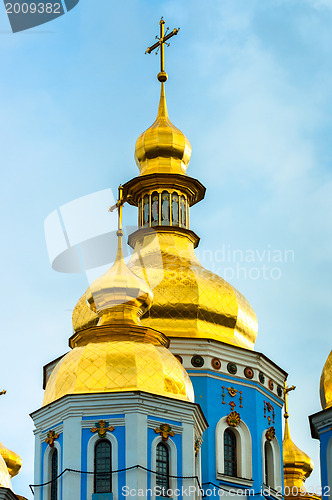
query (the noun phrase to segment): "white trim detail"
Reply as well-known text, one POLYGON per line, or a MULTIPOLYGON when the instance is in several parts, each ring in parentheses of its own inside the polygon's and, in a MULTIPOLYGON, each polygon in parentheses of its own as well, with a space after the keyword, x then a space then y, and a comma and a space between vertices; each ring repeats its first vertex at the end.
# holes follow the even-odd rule
MULTIPOLYGON (((51 464, 51 457, 55 448, 58 454, 58 476, 62 472, 61 467, 62 459, 61 446, 58 441, 55 441, 53 448, 48 445, 44 453, 43 466, 43 483, 47 483, 47 482, 51 481, 52 477, 51 464)), ((43 485, 43 499, 48 500, 51 496, 51 483, 43 485)), ((58 500, 62 499, 61 478, 58 478, 57 482, 58 500)))
MULTIPOLYGON (((105 437, 101 439, 96 433, 89 439, 87 447, 87 471, 94 471, 94 459, 95 445, 99 440, 104 439, 108 440, 111 444, 112 458, 112 470, 118 470, 118 443, 116 437, 112 433, 107 431, 105 437)), ((87 474, 87 498, 91 500, 92 496, 94 487, 94 474, 87 474)), ((112 488, 113 496, 114 500, 118 500, 118 474, 112 474, 112 488)))
MULTIPOLYGON (((169 453, 169 473, 174 476, 177 475, 177 448, 173 440, 169 437, 167 441, 162 440, 161 436, 156 436, 152 442, 151 447, 151 470, 156 472, 156 449, 158 444, 161 443, 165 444, 167 446, 169 453)), ((177 478, 169 478, 170 489, 174 491, 177 487, 177 478)), ((156 485, 156 474, 151 474, 151 488, 153 493, 156 485)), ((151 495, 153 500, 156 498, 154 494, 151 495)))
POLYGON ((332 489, 332 472, 331 468, 332 464, 332 438, 331 436, 327 445, 326 451, 326 455, 327 475, 327 481, 331 492, 332 489))
MULTIPOLYGON (((230 427, 227 423, 227 416, 223 416, 217 424, 215 437, 216 443, 216 471, 217 479, 221 479, 220 475, 224 479, 231 479, 230 477, 224 475, 224 434, 227 427, 233 431, 236 438, 237 458, 237 474, 239 478, 250 480, 252 479, 252 444, 251 435, 248 426, 241 420, 237 427, 230 427)), ((234 482, 234 477, 232 482, 234 482)))
MULTIPOLYGON (((275 490, 281 485, 281 456, 280 447, 278 441, 275 436, 271 441, 267 441, 271 444, 272 454, 273 469, 271 475, 271 484, 265 486, 269 486, 275 490)), ((267 440, 265 435, 267 430, 266 428, 263 432, 261 442, 262 469, 262 483, 265 484, 265 443, 267 440)))

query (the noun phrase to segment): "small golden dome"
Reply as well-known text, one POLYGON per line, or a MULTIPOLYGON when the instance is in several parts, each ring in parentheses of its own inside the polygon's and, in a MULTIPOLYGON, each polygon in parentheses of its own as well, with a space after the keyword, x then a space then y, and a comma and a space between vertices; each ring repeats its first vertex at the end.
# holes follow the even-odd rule
POLYGON ((137 140, 135 150, 135 159, 141 175, 156 173, 166 173, 185 174, 191 157, 191 146, 189 141, 185 135, 170 122, 168 115, 165 94, 164 83, 162 83, 160 100, 157 118, 151 127, 141 134, 137 140))
POLYGON ((9 475, 8 469, 4 460, 2 456, 0 454, 0 487, 2 487, 7 488, 12 490, 11 482, 10 477, 10 473, 9 475))
POLYGON ((19 473, 22 466, 22 460, 19 456, 19 455, 12 451, 8 449, 0 442, 0 454, 4 460, 6 464, 9 473, 11 477, 15 476, 19 473))
POLYGON ((295 487, 300 491, 305 492, 306 490, 304 484, 305 480, 309 477, 313 470, 314 466, 313 462, 310 457, 296 446, 291 439, 289 428, 288 420, 286 417, 285 425, 285 429, 283 443, 283 458, 284 480, 284 485, 290 488, 295 487))
POLYGON ((322 371, 320 382, 320 396, 322 408, 324 409, 328 408, 332 406, 332 350, 329 355, 322 371))
POLYGON ((86 299, 92 311, 99 316, 98 326, 110 324, 115 324, 140 325, 140 317, 151 307, 153 295, 152 291, 144 280, 136 276, 125 264, 122 251, 122 237, 123 233, 120 229, 118 232, 118 249, 116 259, 112 267, 103 275, 94 281, 86 293, 86 299))
POLYGON ((141 341, 128 335, 126 340, 90 343, 82 347, 76 347, 60 360, 54 369, 47 383, 43 402, 44 406, 68 394, 105 393, 135 391, 142 391, 181 400, 194 402, 194 393, 192 384, 186 371, 169 350, 163 346, 141 341))

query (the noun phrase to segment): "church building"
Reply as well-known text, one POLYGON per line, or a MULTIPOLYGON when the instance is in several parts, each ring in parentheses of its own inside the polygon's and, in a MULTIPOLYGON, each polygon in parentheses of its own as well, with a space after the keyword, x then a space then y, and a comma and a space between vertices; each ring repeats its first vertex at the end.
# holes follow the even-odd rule
MULTIPOLYGON (((282 499, 284 482, 291 498, 318 498, 305 492, 304 482, 312 470, 312 461, 290 439, 287 408, 283 409, 289 390, 286 385, 287 373, 264 354, 254 350, 258 327, 255 312, 245 297, 221 277, 204 268, 194 254, 200 238, 190 228, 190 208, 204 199, 205 188, 199 180, 187 174, 192 149, 189 140, 169 119, 165 93, 167 78, 164 55, 165 43, 179 31, 165 33, 163 18, 160 22, 160 38, 148 53, 159 47, 161 57, 159 106, 155 122, 137 138, 135 156, 139 174, 120 187, 118 201, 114 209, 118 211, 117 252, 115 262, 106 273, 94 281, 78 301, 73 313, 73 333, 69 340, 70 352, 44 366, 44 399, 41 407, 31 414, 35 427, 35 500, 118 500, 129 497, 155 500, 165 498, 193 500, 226 496, 282 499), (134 253, 126 265, 123 255, 122 209, 125 202, 137 208, 138 228, 127 240, 134 253), (286 420, 284 438, 282 429, 284 415, 286 420)), ((332 469, 331 408, 311 417, 313 435, 320 438, 323 455, 327 453, 332 469)), ((323 383, 328 404, 332 404, 331 380, 326 378, 323 383)), ((324 468, 322 484, 331 484, 331 476, 324 468)), ((327 369, 331 372, 331 358, 327 369)))

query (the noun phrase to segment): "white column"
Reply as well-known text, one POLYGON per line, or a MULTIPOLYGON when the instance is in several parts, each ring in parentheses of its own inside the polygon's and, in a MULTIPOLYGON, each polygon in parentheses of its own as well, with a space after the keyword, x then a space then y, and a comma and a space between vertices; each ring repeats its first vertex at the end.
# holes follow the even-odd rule
MULTIPOLYGON (((81 421, 81 417, 69 417, 64 420, 63 427, 63 471, 67 468, 78 470, 81 471, 81 442, 82 436, 81 421)), ((81 474, 78 473, 66 472, 63 477, 62 500, 80 500, 81 478, 81 474)))
MULTIPOLYGON (((194 428, 192 424, 183 424, 182 439, 182 476, 195 476, 195 456, 194 443, 195 441, 194 428)), ((196 480, 183 479, 183 483, 184 487, 192 487, 190 491, 190 495, 188 495, 188 499, 194 500, 197 498, 196 494, 198 490, 198 485, 196 480)))
MULTIPOLYGON (((139 413, 129 413, 125 415, 126 437, 126 467, 130 467, 136 465, 140 465, 147 468, 147 416, 139 413)), ((136 491, 140 489, 147 490, 147 472, 141 469, 136 468, 126 472, 126 486, 136 491)))
MULTIPOLYGON (((35 445, 34 468, 34 484, 39 484, 43 483, 41 471, 42 458, 41 453, 42 455, 42 445, 41 441, 40 432, 36 432, 35 435, 35 445)), ((35 492, 34 497, 35 500, 39 500, 41 499, 42 487, 36 487, 38 488, 34 488, 35 492)))

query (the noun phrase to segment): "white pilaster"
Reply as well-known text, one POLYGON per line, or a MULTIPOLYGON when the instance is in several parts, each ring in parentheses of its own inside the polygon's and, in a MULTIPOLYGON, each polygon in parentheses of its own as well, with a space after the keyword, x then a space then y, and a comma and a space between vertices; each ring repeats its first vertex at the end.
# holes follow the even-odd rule
MULTIPOLYGON (((192 424, 183 423, 182 440, 182 476, 196 476, 195 467, 195 452, 194 447, 195 439, 194 428, 192 424)), ((198 484, 195 479, 190 480, 188 479, 184 479, 183 482, 184 487, 192 487, 190 490, 190 494, 187 498, 193 500, 197 498, 196 493, 197 495, 198 484)))
MULTIPOLYGON (((42 477, 41 471, 42 461, 42 445, 40 436, 40 432, 35 432, 35 444, 34 467, 34 484, 40 484, 43 482, 42 477)), ((42 487, 38 487, 33 490, 35 490, 34 499, 36 500, 40 500, 41 498, 42 487)))
MULTIPOLYGON (((81 471, 81 417, 70 417, 65 419, 63 425, 63 471, 67 468, 78 470, 81 471)), ((67 500, 80 499, 81 474, 77 473, 68 472, 63 475, 63 490, 62 500, 67 500)))
MULTIPOLYGON (((130 466, 140 465, 147 468, 147 416, 140 413, 128 413, 125 415, 126 437, 126 467, 132 467, 130 466)), ((141 469, 136 468, 126 472, 126 485, 131 489, 137 491, 140 489, 147 490, 147 472, 141 469)))

